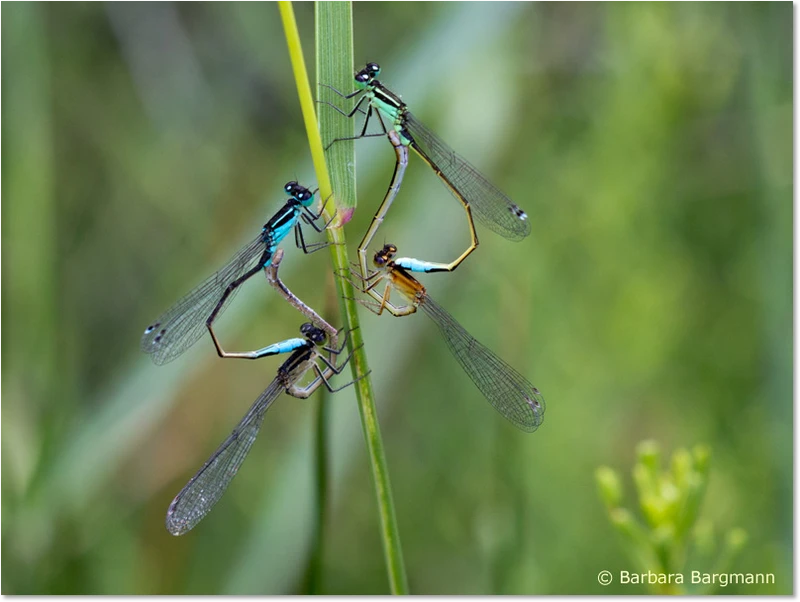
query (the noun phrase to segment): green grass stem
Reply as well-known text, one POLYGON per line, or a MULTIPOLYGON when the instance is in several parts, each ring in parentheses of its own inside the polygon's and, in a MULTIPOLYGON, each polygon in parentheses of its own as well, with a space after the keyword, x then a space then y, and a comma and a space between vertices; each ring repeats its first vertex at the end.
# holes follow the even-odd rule
MULTIPOLYGON (((349 331, 348 346, 352 353, 351 366, 353 378, 358 380, 355 387, 372 474, 376 490, 382 537, 390 588, 393 594, 408 594, 407 583, 387 466, 377 416, 374 393, 362 334, 360 330, 354 290, 349 281, 343 278, 336 278, 338 294, 341 300, 346 326, 349 331)), ((334 190, 330 173, 335 174, 338 194, 326 207, 326 219, 332 217, 332 205, 337 209, 337 220, 327 231, 335 273, 342 274, 350 273, 343 226, 355 209, 354 148, 352 144, 336 144, 329 152, 332 167, 329 173, 320 130, 317 122, 314 101, 306 69, 298 30, 291 2, 281 1, 279 5, 310 148, 322 199, 329 199, 334 190)), ((333 86, 352 75, 352 5, 348 2, 321 2, 316 5, 317 71, 319 76, 330 75, 333 86)), ((322 118, 322 132, 328 142, 337 136, 335 123, 322 118)))

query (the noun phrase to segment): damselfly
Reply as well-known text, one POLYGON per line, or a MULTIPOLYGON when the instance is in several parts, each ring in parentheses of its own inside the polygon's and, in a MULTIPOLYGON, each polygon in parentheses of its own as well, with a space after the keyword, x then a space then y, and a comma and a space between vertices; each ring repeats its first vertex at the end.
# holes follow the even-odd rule
POLYGON ((411 275, 408 270, 396 264, 394 260, 397 250, 394 244, 387 244, 374 255, 374 265, 379 269, 363 280, 360 289, 371 296, 375 301, 361 300, 362 304, 379 315, 385 310, 396 316, 403 316, 415 313, 419 307, 435 323, 452 353, 470 378, 494 408, 521 430, 535 431, 543 420, 545 401, 540 391, 515 370, 472 336, 443 308, 428 295, 424 286, 411 275), (392 290, 399 292, 408 303, 404 305, 395 305, 389 300, 392 290), (381 294, 376 288, 380 282, 387 282, 381 294))
POLYGON ((530 226, 525 212, 489 181, 475 168, 455 152, 411 113, 399 96, 388 89, 377 78, 381 70, 377 63, 368 63, 355 76, 356 91, 346 95, 332 88, 338 94, 347 99, 361 95, 352 111, 346 113, 332 105, 337 111, 349 117, 363 111, 360 106, 366 101, 368 105, 361 133, 349 139, 388 135, 397 153, 397 159, 391 185, 359 249, 361 260, 362 277, 366 276, 366 250, 399 189, 407 164, 407 147, 411 146, 433 170, 462 204, 467 215, 471 239, 470 246, 457 258, 449 263, 426 262, 416 261, 415 266, 420 272, 453 271, 479 244, 473 221, 473 213, 483 225, 511 240, 519 240, 530 234, 530 226), (375 134, 367 134, 367 127, 374 112, 384 132, 375 134), (387 129, 384 117, 390 122, 391 129, 387 129))
POLYGON ((341 372, 350 360, 349 354, 337 367, 333 356, 342 353, 344 343, 338 348, 325 346, 326 336, 323 330, 305 322, 300 329, 303 338, 293 338, 271 345, 253 353, 253 358, 291 352, 290 356, 280 367, 275 378, 253 404, 247 413, 230 435, 177 495, 169 506, 166 519, 166 528, 172 535, 182 535, 190 530, 207 515, 225 492, 248 454, 258 434, 267 411, 283 391, 296 398, 307 398, 322 385, 332 392, 339 391, 353 382, 334 389, 328 379, 341 372), (309 370, 317 375, 307 386, 299 386, 299 382, 309 370), (322 351, 331 355, 329 359, 322 351))
POLYGON ((310 209, 315 197, 313 192, 291 180, 283 187, 290 199, 263 227, 259 235, 244 247, 221 269, 198 286, 146 328, 141 340, 141 349, 151 355, 155 364, 163 364, 173 360, 196 342, 230 302, 241 284, 268 265, 280 242, 294 229, 296 245, 308 254, 326 246, 327 242, 306 244, 301 226, 303 222, 311 226, 318 232, 323 232, 330 222, 320 227, 317 223, 323 212, 315 213, 310 209))

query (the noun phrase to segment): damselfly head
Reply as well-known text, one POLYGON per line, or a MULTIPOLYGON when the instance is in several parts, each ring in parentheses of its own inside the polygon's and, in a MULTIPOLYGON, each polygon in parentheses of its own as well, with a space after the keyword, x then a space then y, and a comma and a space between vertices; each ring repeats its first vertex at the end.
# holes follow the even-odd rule
POLYGON ((365 67, 365 68, 357 72, 354 77, 357 87, 362 88, 366 87, 380 72, 380 66, 376 63, 372 62, 368 62, 365 67))
POLYGON ((296 181, 290 181, 285 184, 284 189, 287 194, 305 206, 308 206, 312 203, 314 195, 311 191, 297 183, 296 181))
POLYGON ((326 340, 326 335, 324 331, 316 327, 310 323, 304 323, 300 328, 300 332, 310 341, 316 345, 324 344, 326 340))
POLYGON ((382 267, 388 264, 394 257, 397 251, 397 247, 394 244, 388 243, 383 246, 383 248, 375 253, 373 261, 376 267, 382 267))
POLYGON ((298 186, 298 192, 294 195, 295 199, 305 206, 310 206, 313 200, 314 196, 312 192, 307 189, 298 186))

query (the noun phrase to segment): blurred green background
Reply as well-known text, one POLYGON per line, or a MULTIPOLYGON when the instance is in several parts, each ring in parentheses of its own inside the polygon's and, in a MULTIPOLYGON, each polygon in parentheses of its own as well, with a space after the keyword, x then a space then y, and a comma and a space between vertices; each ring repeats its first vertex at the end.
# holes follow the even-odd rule
MULTIPOLYGON (((638 441, 655 438, 666 451, 705 442, 713 449, 710 487, 701 514, 720 528, 743 527, 750 537, 733 570, 776 573, 775 586, 728 586, 726 593, 791 593, 792 584, 792 4, 647 4, 411 3, 358 3, 354 8, 357 62, 380 61, 384 83, 401 94, 413 111, 529 212, 533 234, 517 244, 480 229, 481 247, 455 274, 426 277, 430 293, 473 333, 539 386, 549 403, 545 423, 533 436, 516 431, 483 400, 426 319, 362 316, 411 590, 417 593, 646 593, 644 586, 599 586, 597 572, 632 568, 595 492, 594 469, 602 463, 629 475, 638 441)), ((250 239, 282 201, 284 181, 315 182, 276 5, 240 3, 5 3, 2 8, 2 388, 2 593, 177 594, 306 592, 314 520, 313 440, 316 399, 282 398, 269 413, 258 443, 222 502, 193 533, 178 539, 167 534, 163 522, 168 502, 229 432, 273 376, 281 359, 223 363, 205 338, 179 360, 159 368, 138 351, 142 328, 250 239)), ((331 398, 329 461, 333 464, 320 591, 331 593, 386 593, 387 587, 376 506, 356 403, 350 389, 331 398)), ((412 156, 406 183, 379 236, 417 257, 448 261, 467 244, 462 211, 418 157, 412 156)), ((219 332, 228 349, 251 349, 294 335, 302 320, 258 278, 249 283, 220 322, 219 332)), ((391 176, 394 154, 384 139, 358 142, 359 209, 347 228, 352 256, 391 176)), ((287 244, 283 276, 288 285, 314 307, 330 306, 330 262, 325 252, 306 257, 287 244)), ((313 67, 313 5, 296 5, 308 64, 313 67)))

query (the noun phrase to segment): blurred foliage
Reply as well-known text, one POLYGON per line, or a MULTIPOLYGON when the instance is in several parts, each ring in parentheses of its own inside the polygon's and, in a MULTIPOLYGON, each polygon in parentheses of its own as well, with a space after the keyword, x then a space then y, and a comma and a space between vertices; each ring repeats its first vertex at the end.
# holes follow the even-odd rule
MULTIPOLYGON (((355 6, 356 61, 380 61, 383 80, 429 125, 524 207, 532 220, 533 235, 516 245, 481 229, 481 249, 454 274, 426 278, 431 295, 542 390, 549 404, 545 424, 529 437, 505 423, 479 395, 424 318, 363 317, 411 591, 418 593, 646 593, 644 586, 599 586, 597 572, 632 568, 592 490, 597 465, 622 466, 636 442, 650 438, 673 450, 704 440, 715 452, 704 508, 715 525, 740 525, 750 536, 733 569, 776 574, 775 586, 728 586, 726 593, 792 592, 792 4, 700 4, 360 3, 355 6)), ((267 3, 5 3, 2 8, 2 353, 2 559, 4 593, 141 594, 302 592, 313 523, 313 401, 281 399, 270 412, 258 444, 222 502, 194 533, 176 540, 162 526, 167 504, 271 379, 280 360, 223 363, 203 341, 179 361, 157 368, 138 352, 142 327, 223 262, 278 207, 286 180, 314 181, 277 7, 267 3)), ((332 594, 387 592, 374 500, 355 400, 346 390, 330 399, 331 518, 325 537, 321 590, 332 594)), ((406 254, 437 260, 455 256, 467 241, 460 208, 414 156, 403 189, 380 234, 406 254)), ((225 348, 248 350, 294 335, 302 319, 254 280, 219 322, 225 348)), ((360 206, 348 228, 352 242, 363 232, 390 178, 394 155, 384 139, 357 143, 360 206)), ((306 258, 287 247, 283 278, 310 305, 324 308, 331 275, 323 253, 306 258)), ((308 65, 313 65, 313 5, 296 6, 308 65)))
POLYGON ((693 587, 688 575, 682 585, 664 577, 671 575, 686 575, 693 570, 703 573, 729 573, 731 563, 741 550, 747 538, 743 530, 733 529, 727 532, 723 545, 715 562, 711 562, 711 555, 717 552, 712 522, 699 519, 699 513, 709 479, 710 449, 697 445, 692 452, 682 448, 674 453, 668 470, 662 470, 660 448, 654 441, 644 441, 637 446, 637 459, 632 472, 637 491, 639 508, 645 519, 645 525, 641 524, 630 511, 620 505, 623 497, 620 476, 609 467, 601 466, 595 473, 600 495, 607 508, 610 521, 622 536, 629 557, 635 566, 630 572, 648 573, 647 584, 654 594, 707 593, 705 586, 693 587), (691 544, 698 553, 687 566, 687 559, 691 544))

